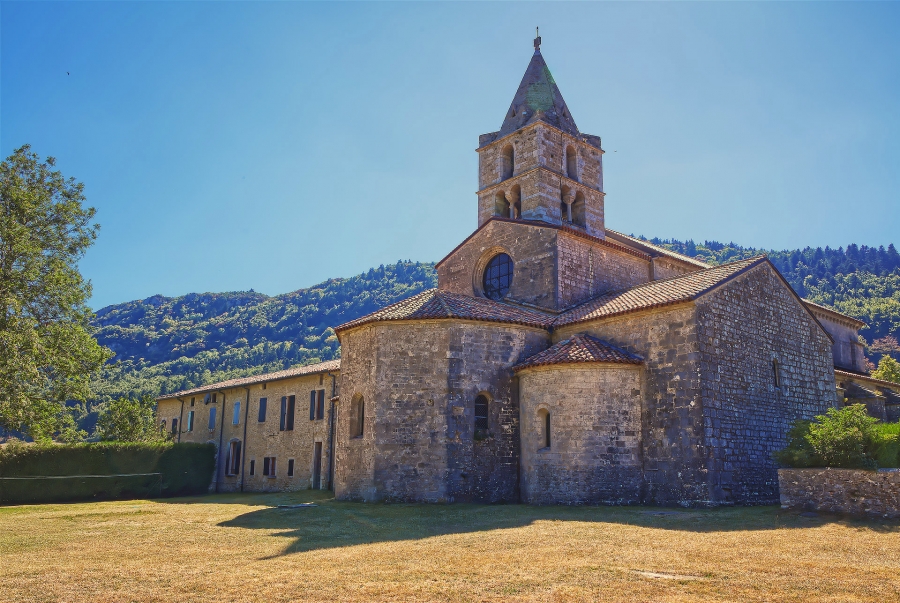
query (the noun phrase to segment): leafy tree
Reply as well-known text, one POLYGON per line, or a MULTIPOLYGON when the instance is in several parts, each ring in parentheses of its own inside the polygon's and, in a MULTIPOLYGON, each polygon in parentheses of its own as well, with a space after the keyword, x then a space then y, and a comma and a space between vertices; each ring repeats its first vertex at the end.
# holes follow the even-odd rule
POLYGON ((900 384, 900 362, 885 354, 881 359, 876 370, 870 374, 874 378, 889 381, 900 384))
POLYGON ((100 368, 111 354, 91 337, 89 321, 92 315, 86 304, 92 288, 78 271, 78 262, 97 236, 99 226, 91 223, 96 210, 84 207, 83 185, 53 169, 56 163, 51 157, 42 163, 26 144, 0 164, 0 325, 0 427, 14 431, 24 431, 37 440, 47 440, 57 433, 70 440, 79 436, 66 402, 84 400, 89 396, 89 375, 100 368))
POLYGON ((166 435, 157 427, 155 415, 155 400, 149 395, 145 395, 139 398, 121 398, 108 402, 100 412, 97 422, 97 432, 103 440, 125 442, 148 442, 166 440, 166 435))
POLYGON ((830 408, 825 415, 816 416, 814 421, 796 421, 788 436, 789 442, 787 447, 773 455, 776 461, 789 467, 808 467, 825 466, 841 468, 856 468, 897 467, 900 462, 900 423, 883 423, 868 415, 865 405, 855 404, 840 409, 830 408))

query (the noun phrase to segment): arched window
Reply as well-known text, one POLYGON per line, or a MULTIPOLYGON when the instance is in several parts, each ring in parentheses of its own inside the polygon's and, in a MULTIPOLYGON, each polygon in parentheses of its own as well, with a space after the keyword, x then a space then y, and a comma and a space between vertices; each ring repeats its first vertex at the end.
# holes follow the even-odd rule
POLYGON ((586 206, 584 194, 579 190, 575 195, 575 199, 572 205, 571 211, 572 217, 572 223, 582 227, 586 227, 586 206))
POLYGON ((540 443, 540 448, 551 448, 551 420, 549 411, 545 409, 541 409, 538 411, 540 443))
POLYGON ((494 215, 500 216, 505 218, 510 216, 510 205, 503 192, 498 192, 495 196, 495 204, 494 215))
POLYGON ((567 146, 565 151, 566 159, 566 172, 568 177, 573 180, 578 180, 577 173, 577 152, 572 145, 567 146))
POLYGON ((489 403, 488 399, 485 395, 481 394, 475 398, 474 407, 475 429, 477 431, 487 431, 489 428, 488 414, 489 408, 489 403))
POLYGON ((514 149, 512 145, 508 144, 502 149, 501 156, 501 171, 502 179, 504 180, 512 177, 514 170, 514 149))
POLYGON ((364 433, 365 409, 365 404, 363 396, 358 394, 358 395, 354 397, 351 404, 350 425, 350 438, 361 438, 364 433))
POLYGON ((488 263, 484 271, 483 280, 483 287, 485 296, 494 300, 500 300, 506 296, 510 288, 513 276, 513 263, 510 257, 504 253, 500 253, 492 258, 488 263))

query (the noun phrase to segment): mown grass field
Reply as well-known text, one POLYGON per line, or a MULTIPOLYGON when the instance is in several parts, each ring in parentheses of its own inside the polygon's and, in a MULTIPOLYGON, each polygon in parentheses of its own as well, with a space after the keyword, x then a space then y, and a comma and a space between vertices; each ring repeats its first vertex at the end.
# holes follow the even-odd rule
POLYGON ((539 508, 523 506, 481 506, 369 505, 337 502, 320 493, 306 492, 274 495, 222 495, 183 499, 129 501, 0 508, 0 601, 54 601, 114 602, 175 601, 674 601, 900 601, 900 523, 803 516, 774 507, 707 510, 680 510, 645 508, 539 508), (316 501, 317 507, 279 509, 276 505, 316 501))

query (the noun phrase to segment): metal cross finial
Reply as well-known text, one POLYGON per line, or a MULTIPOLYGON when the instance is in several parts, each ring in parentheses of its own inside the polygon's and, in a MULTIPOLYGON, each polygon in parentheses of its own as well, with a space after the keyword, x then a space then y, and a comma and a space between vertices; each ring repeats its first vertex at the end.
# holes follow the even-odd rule
POLYGON ((534 46, 537 52, 537 49, 538 51, 541 43, 541 39, 539 35, 539 27, 536 27, 536 37, 534 41, 534 46))

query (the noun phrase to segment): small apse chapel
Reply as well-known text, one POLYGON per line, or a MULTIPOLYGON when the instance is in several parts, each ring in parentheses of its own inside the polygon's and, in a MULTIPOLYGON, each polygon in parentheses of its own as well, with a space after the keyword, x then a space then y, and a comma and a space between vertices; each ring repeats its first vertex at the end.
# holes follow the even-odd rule
POLYGON ((368 501, 521 502, 540 504, 634 503, 703 505, 772 503, 778 500, 777 474, 770 454, 784 445, 791 422, 826 412, 855 387, 887 400, 883 387, 865 376, 858 321, 800 299, 765 256, 712 267, 605 227, 601 139, 579 130, 542 56, 537 37, 534 54, 498 131, 480 136, 476 230, 437 264, 438 287, 338 327, 342 360, 202 387, 160 398, 160 420, 178 419, 179 438, 216 443, 220 450, 215 489, 333 488, 337 498, 368 501), (203 399, 210 424, 185 432, 184 411, 203 399))

